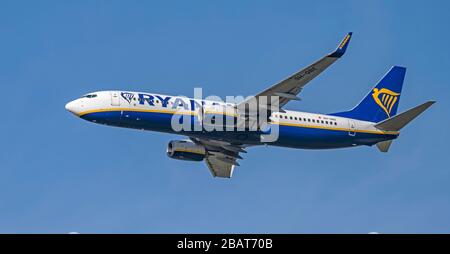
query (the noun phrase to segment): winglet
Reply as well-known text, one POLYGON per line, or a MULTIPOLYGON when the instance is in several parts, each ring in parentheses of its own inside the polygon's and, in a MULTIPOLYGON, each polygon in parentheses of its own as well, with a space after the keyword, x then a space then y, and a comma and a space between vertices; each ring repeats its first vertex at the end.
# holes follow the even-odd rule
POLYGON ((344 55, 345 52, 347 48, 351 38, 352 34, 352 32, 349 32, 342 41, 339 45, 335 51, 328 55, 330 57, 339 58, 344 55))

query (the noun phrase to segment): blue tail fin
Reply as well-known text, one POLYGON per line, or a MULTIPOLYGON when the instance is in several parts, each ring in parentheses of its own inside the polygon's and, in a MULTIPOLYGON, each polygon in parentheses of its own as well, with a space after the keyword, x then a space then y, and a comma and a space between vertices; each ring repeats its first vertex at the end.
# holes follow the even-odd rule
POLYGON ((330 114, 333 115, 373 122, 379 122, 395 115, 396 115, 406 71, 406 68, 397 66, 393 66, 377 84, 356 107, 349 111, 330 114))

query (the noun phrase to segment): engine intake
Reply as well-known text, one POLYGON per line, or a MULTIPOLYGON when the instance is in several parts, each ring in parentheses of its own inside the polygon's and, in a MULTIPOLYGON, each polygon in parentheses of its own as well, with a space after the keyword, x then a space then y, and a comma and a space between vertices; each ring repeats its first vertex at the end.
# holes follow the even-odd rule
POLYGON ((202 145, 198 145, 190 141, 180 141, 176 140, 174 141, 170 141, 168 144, 167 150, 167 154, 170 158, 174 159, 190 161, 201 161, 205 158, 206 154, 206 150, 205 149, 202 145))

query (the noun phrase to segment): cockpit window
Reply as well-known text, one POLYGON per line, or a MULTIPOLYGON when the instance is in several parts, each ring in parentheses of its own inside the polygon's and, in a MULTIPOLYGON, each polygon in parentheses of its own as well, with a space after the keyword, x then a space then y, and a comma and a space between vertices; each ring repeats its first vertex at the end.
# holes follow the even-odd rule
POLYGON ((89 94, 82 97, 85 98, 94 98, 98 96, 95 94, 89 94))

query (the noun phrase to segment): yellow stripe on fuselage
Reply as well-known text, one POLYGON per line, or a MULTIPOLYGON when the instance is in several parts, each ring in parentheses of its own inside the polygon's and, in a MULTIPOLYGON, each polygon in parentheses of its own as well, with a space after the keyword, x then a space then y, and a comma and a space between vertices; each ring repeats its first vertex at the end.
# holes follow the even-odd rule
POLYGON ((385 134, 396 135, 400 133, 397 131, 391 131, 371 130, 365 130, 351 129, 345 128, 333 127, 314 125, 308 125, 292 123, 282 122, 271 122, 274 124, 278 124, 284 126, 291 126, 295 127, 312 128, 318 129, 333 130, 337 131, 356 132, 362 133, 377 134, 385 134))
MULTIPOLYGON (((375 134, 384 134, 397 135, 400 133, 397 131, 393 131, 371 130, 363 130, 353 129, 334 127, 323 126, 317 125, 309 125, 293 123, 274 121, 270 123, 285 126, 309 128, 319 129, 340 131, 353 132, 375 134)), ((173 110, 151 109, 146 109, 124 108, 106 108, 104 109, 100 109, 84 111, 78 114, 79 117, 85 115, 93 113, 107 112, 128 111, 137 112, 158 113, 173 114, 192 115, 194 116, 199 115, 195 112, 190 112, 173 110)), ((237 115, 215 112, 207 112, 206 113, 220 114, 230 116, 235 116, 237 115)))
POLYGON ((156 113, 177 114, 192 115, 196 115, 196 113, 194 112, 184 112, 173 110, 152 109, 145 109, 125 108, 106 108, 104 109, 99 109, 84 111, 78 114, 78 116, 81 116, 92 113, 109 112, 125 111, 140 112, 156 113))
MULTIPOLYGON (((107 112, 128 111, 137 112, 158 113, 172 114, 191 115, 198 115, 198 113, 196 112, 181 111, 175 110, 153 109, 148 109, 126 108, 106 108, 104 109, 100 109, 90 110, 84 111, 76 115, 80 116, 79 117, 87 114, 94 113, 107 112)), ((214 111, 206 111, 205 114, 217 114, 235 117, 237 116, 236 114, 226 113, 214 111)))

